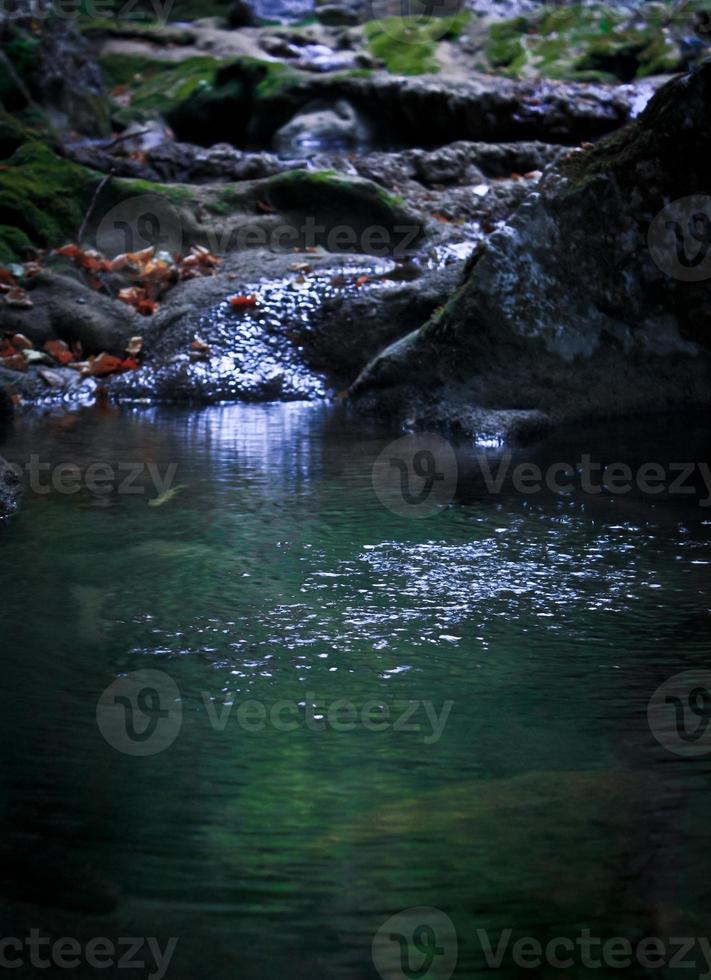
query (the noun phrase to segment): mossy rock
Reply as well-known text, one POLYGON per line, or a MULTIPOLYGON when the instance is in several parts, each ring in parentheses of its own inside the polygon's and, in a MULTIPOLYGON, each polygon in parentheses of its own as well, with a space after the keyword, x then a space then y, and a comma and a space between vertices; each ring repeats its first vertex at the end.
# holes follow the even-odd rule
POLYGON ((0 225, 9 226, 13 234, 2 236, 5 249, 17 252, 29 243, 38 247, 54 247, 77 235, 93 189, 100 176, 58 156, 47 144, 33 141, 20 147, 0 173, 0 225))
POLYGON ((28 141, 29 135, 27 131, 15 117, 0 107, 0 158, 5 159, 13 154, 24 143, 28 141))
POLYGON ((392 17, 371 21, 365 25, 364 32, 371 54, 384 63, 389 72, 399 75, 417 75, 440 72, 440 66, 436 58, 437 44, 444 39, 454 39, 458 37, 470 21, 471 16, 467 11, 444 17, 392 17))
POLYGON ((515 78, 537 76, 563 80, 584 81, 627 82, 654 74, 677 72, 684 67, 679 47, 657 5, 651 4, 633 15, 623 8, 614 8, 603 4, 591 6, 575 5, 494 24, 490 27, 486 56, 489 67, 515 78))
POLYGON ((422 219, 410 209, 404 200, 388 193, 372 181, 360 178, 352 178, 328 171, 315 172, 298 170, 284 173, 271 178, 266 182, 266 194, 269 204, 308 234, 314 234, 314 244, 323 245, 331 251, 345 251, 390 254, 409 247, 421 238, 423 231, 422 219), (340 229, 342 234, 336 234, 334 229, 340 229))
POLYGON ((119 122, 126 123, 162 117, 174 130, 178 139, 202 145, 212 145, 217 139, 237 143, 243 140, 248 121, 245 92, 238 78, 223 82, 217 77, 223 63, 208 57, 191 58, 176 64, 143 58, 109 55, 101 62, 106 81, 113 86, 121 85, 129 90, 130 105, 115 110, 114 115, 119 122))

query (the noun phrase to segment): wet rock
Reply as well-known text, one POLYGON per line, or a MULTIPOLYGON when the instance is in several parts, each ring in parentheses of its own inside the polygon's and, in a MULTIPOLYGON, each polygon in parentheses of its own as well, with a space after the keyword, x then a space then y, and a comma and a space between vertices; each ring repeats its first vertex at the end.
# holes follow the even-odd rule
POLYGON ((287 123, 278 130, 274 137, 274 148, 280 153, 295 156, 311 155, 318 150, 324 152, 343 150, 355 151, 369 142, 371 132, 368 124, 348 101, 340 99, 333 104, 314 102, 307 105, 287 123))
POLYGON ((350 383, 377 349, 411 330, 417 322, 447 300, 461 272, 461 264, 432 269, 351 255, 335 256, 322 253, 284 254, 257 251, 228 257, 221 273, 211 279, 190 281, 176 288, 155 317, 145 323, 146 362, 141 371, 110 379, 111 396, 122 400, 148 399, 153 401, 211 403, 223 400, 265 401, 319 398, 350 383), (254 297, 255 306, 235 309, 228 300, 233 295, 254 297), (193 350, 194 338, 199 337, 201 349, 193 350))
POLYGON ((708 266, 711 217, 707 186, 711 93, 711 62, 663 87, 638 121, 595 147, 571 155, 546 176, 509 223, 483 243, 473 257, 467 279, 440 314, 371 362, 353 389, 366 408, 397 417, 440 423, 480 434, 492 426, 509 436, 539 430, 543 425, 632 414, 697 408, 711 403, 711 270, 708 266), (675 210, 663 212, 670 202, 682 200, 675 210), (513 420, 496 413, 516 413, 513 420))

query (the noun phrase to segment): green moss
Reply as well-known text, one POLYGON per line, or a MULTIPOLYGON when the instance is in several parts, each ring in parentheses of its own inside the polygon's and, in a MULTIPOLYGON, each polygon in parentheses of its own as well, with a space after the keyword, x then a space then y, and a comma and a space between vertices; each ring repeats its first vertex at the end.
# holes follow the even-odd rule
POLYGON ((439 72, 440 67, 436 59, 437 43, 443 39, 454 39, 459 36, 469 22, 470 15, 467 11, 443 18, 391 17, 367 23, 364 29, 370 52, 384 64, 389 72, 400 75, 416 75, 439 72))
POLYGON ((106 78, 113 87, 120 85, 126 89, 114 110, 114 118, 122 124, 163 117, 181 140, 206 145, 214 144, 215 132, 224 133, 224 140, 241 142, 248 120, 248 93, 239 77, 221 77, 222 62, 208 57, 189 58, 177 64, 142 58, 112 55, 102 59, 102 67, 106 78), (123 104, 128 95, 128 105, 123 104))
POLYGON ((5 159, 10 156, 29 138, 27 132, 17 119, 0 108, 0 158, 5 159))
POLYGON ((486 50, 487 57, 491 65, 498 68, 504 67, 508 68, 524 54, 522 38, 529 28, 529 22, 524 16, 508 21, 503 21, 492 25, 489 34, 489 40, 486 50))
POLYGON ((399 248, 404 234, 409 228, 415 232, 414 240, 422 233, 422 222, 401 199, 388 193, 371 181, 360 178, 351 178, 329 171, 312 171, 295 170, 278 175, 264 182, 264 193, 271 206, 284 215, 300 228, 307 228, 306 222, 315 222, 314 233, 320 243, 330 247, 329 232, 339 228, 354 235, 347 250, 369 251, 371 236, 386 233, 385 240, 392 250, 399 248), (320 238, 316 229, 320 226, 320 238))
POLYGON ((4 225, 0 225, 0 265, 8 265, 21 259, 25 259, 33 244, 25 233, 14 227, 4 225))
POLYGON ((198 57, 187 59, 177 64, 146 59, 113 55, 102 59, 101 66, 109 82, 114 85, 126 85, 130 96, 130 115, 134 118, 146 118, 160 114, 167 116, 171 111, 199 93, 212 90, 220 62, 208 57, 198 57))
POLYGON ((9 160, 6 169, 0 171, 0 224, 10 226, 24 234, 34 245, 41 247, 55 246, 76 235, 80 226, 93 190, 100 177, 88 170, 56 155, 46 144, 34 142, 23 145, 9 160))
POLYGON ((669 20, 674 12, 670 4, 665 8, 666 14, 660 13, 661 4, 648 4, 633 14, 627 10, 601 4, 592 6, 575 5, 491 25, 486 51, 487 65, 512 77, 535 76, 582 81, 628 81, 657 73, 675 72, 683 68, 679 48, 669 29, 669 20))

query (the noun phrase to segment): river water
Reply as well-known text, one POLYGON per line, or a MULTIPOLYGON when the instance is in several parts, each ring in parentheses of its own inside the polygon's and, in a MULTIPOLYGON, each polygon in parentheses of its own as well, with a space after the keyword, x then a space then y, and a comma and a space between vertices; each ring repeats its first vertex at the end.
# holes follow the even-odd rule
MULTIPOLYGON (((649 699, 670 677, 707 668, 711 606, 711 507, 692 493, 523 492, 506 479, 500 489, 487 487, 481 461, 496 469, 507 457, 495 448, 456 446, 441 503, 419 519, 379 489, 378 462, 398 435, 349 416, 343 405, 219 406, 199 411, 97 408, 19 420, 5 437, 2 454, 19 465, 35 460, 35 475, 18 517, 0 533, 2 615, 2 935, 26 936, 33 927, 56 937, 173 937, 179 940, 166 975, 172 978, 394 978, 405 976, 400 959, 377 972, 372 941, 387 918, 417 906, 435 909, 452 921, 459 978, 489 976, 479 929, 496 945, 503 930, 545 941, 589 929, 599 937, 708 936, 711 885, 705 872, 711 748, 707 735, 687 742, 648 720, 649 699), (162 698, 158 743, 136 737, 124 707, 137 671, 152 671, 150 690, 162 698), (98 462, 123 478, 138 466, 133 492, 98 492, 86 474, 98 462), (63 462, 77 467, 79 492, 65 493, 55 468, 63 462)), ((607 464, 706 460, 709 446, 702 430, 666 422, 566 434, 537 450, 519 451, 506 464, 578 462, 584 452, 607 464)), ((538 976, 579 977, 592 972, 578 964, 566 970, 543 967, 538 976)), ((151 703, 133 699, 135 730, 151 715, 151 703)), ((99 976, 149 976, 151 972, 107 967, 99 976)), ((495 976, 526 976, 507 959, 495 976)), ((448 977, 452 967, 443 961, 425 976, 448 977)), ((96 976, 81 965, 58 976, 96 976)), ((38 976, 26 963, 14 976, 38 976)), ((624 976, 653 975, 633 965, 624 976)))

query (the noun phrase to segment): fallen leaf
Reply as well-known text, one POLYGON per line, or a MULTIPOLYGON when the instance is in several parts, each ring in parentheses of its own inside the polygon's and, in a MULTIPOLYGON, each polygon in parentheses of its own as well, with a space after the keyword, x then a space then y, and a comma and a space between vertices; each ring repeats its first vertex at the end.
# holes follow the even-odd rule
POLYGON ((131 338, 125 350, 128 355, 134 357, 141 353, 144 342, 142 336, 136 336, 131 338))
POLYGON ((45 343, 43 349, 47 353, 62 365, 68 364, 75 359, 73 354, 65 342, 60 340, 52 340, 45 343))
POLYGON ((258 303, 256 296, 236 295, 230 298, 230 303, 233 309, 238 310, 244 310, 254 308, 258 303))
POLYGON ((209 355, 211 351, 209 345, 203 340, 198 336, 196 336, 191 345, 192 351, 205 355, 209 355))
POLYGON ((19 333, 13 336, 11 342, 14 348, 18 350, 30 350, 34 348, 34 344, 24 335, 19 333))
POLYGON ((364 275, 358 278, 355 283, 356 288, 360 288, 366 284, 370 280, 370 276, 364 275))
POLYGON ((105 377, 110 375, 124 373, 131 370, 137 370, 139 366, 134 360, 130 359, 123 360, 107 353, 103 352, 95 358, 90 358, 82 370, 83 376, 100 377, 105 377))
POLYGON ((19 308, 32 308, 34 304, 29 297, 26 292, 22 287, 16 286, 10 288, 5 294, 5 301, 7 305, 19 308))
POLYGON ((169 489, 155 498, 148 501, 148 506, 155 508, 162 506, 173 499, 183 490, 187 488, 186 485, 179 485, 170 489, 169 489))
POLYGON ((0 357, 0 366, 12 370, 20 372, 26 372, 28 365, 23 355, 18 353, 7 357, 0 357))

